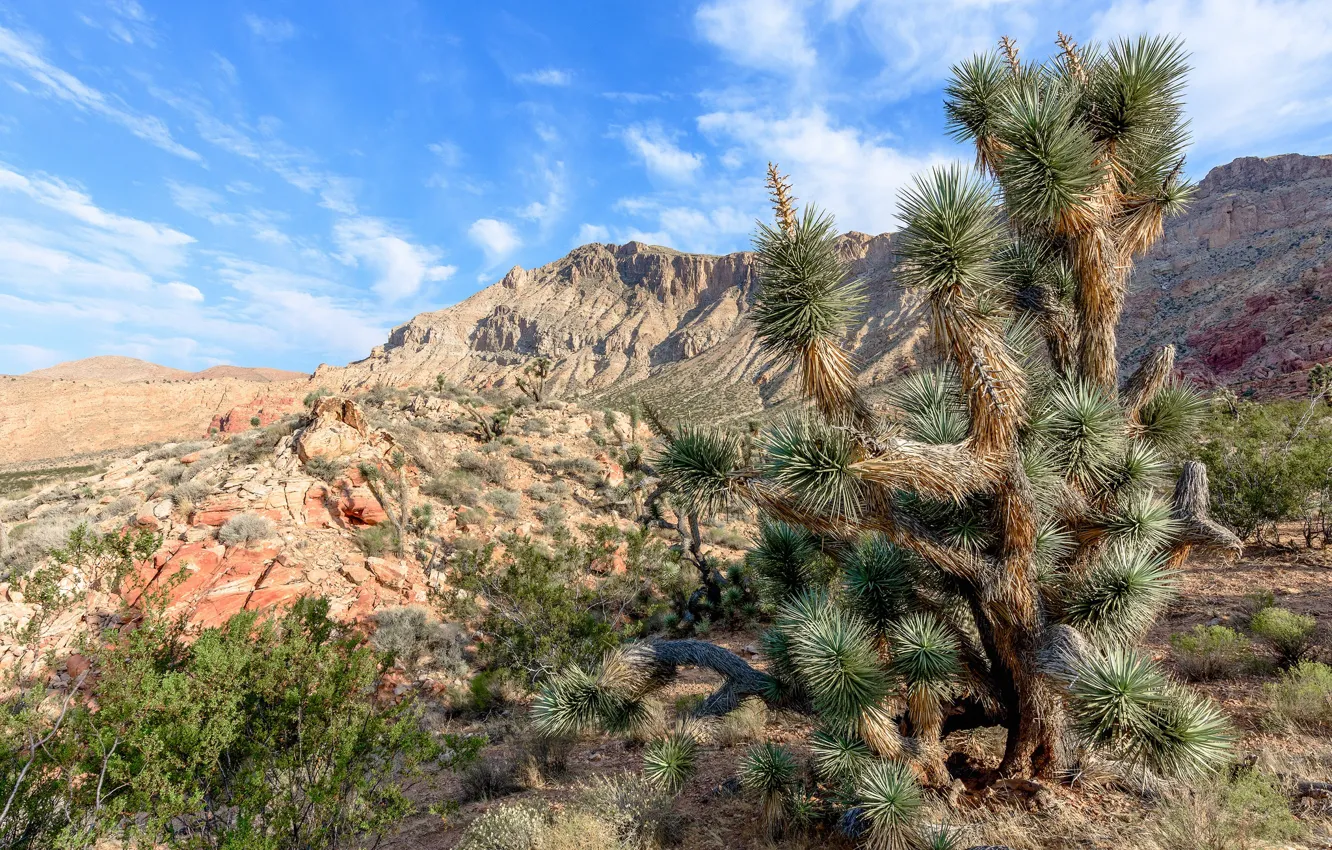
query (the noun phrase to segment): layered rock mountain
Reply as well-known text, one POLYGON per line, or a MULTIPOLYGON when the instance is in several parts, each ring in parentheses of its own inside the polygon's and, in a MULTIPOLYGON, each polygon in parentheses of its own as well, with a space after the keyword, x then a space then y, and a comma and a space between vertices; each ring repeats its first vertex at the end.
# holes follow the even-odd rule
POLYGON ((1121 329, 1121 362, 1135 364, 1153 345, 1175 343, 1181 369, 1205 383, 1229 385, 1262 397, 1304 392, 1309 368, 1332 359, 1332 156, 1285 155, 1266 158, 1245 157, 1213 169, 1202 181, 1187 213, 1168 223, 1164 239, 1148 258, 1138 264, 1121 329))
MULTIPOLYGON (((552 393, 564 396, 604 396, 626 391, 705 414, 743 415, 788 397, 788 370, 759 349, 752 325, 745 320, 759 286, 754 257, 749 251, 720 256, 691 254, 633 242, 624 245, 584 244, 557 261, 529 271, 515 266, 501 281, 448 309, 422 314, 393 330, 387 343, 365 359, 340 369, 320 367, 313 380, 349 388, 378 383, 397 385, 432 382, 440 373, 452 381, 509 387, 535 357, 551 358, 554 367, 546 384, 552 393)), ((892 237, 851 232, 840 237, 841 250, 868 290, 867 319, 850 340, 868 383, 875 382, 917 361, 925 328, 921 299, 894 286, 892 237)))
MULTIPOLYGON (((535 357, 548 357, 555 363, 549 387, 561 396, 613 397, 631 392, 703 416, 741 417, 790 397, 789 371, 762 352, 746 319, 758 285, 753 254, 699 255, 633 242, 583 245, 557 261, 529 271, 515 266, 502 280, 453 307, 420 315, 393 330, 386 344, 347 368, 320 367, 314 380, 347 388, 377 384, 429 383, 440 373, 451 381, 508 386, 535 357)), ((1120 352, 1127 369, 1155 345, 1174 343, 1182 369, 1205 382, 1249 386, 1266 395, 1298 391, 1308 368, 1332 355, 1332 157, 1287 156, 1243 158, 1212 170, 1200 184, 1188 213, 1168 222, 1164 240, 1136 266, 1121 332, 1120 352)), ((927 314, 917 296, 900 291, 893 281, 892 234, 873 236, 853 232, 841 237, 842 249, 869 292, 866 319, 849 340, 862 367, 862 382, 874 386, 926 356, 927 314)))

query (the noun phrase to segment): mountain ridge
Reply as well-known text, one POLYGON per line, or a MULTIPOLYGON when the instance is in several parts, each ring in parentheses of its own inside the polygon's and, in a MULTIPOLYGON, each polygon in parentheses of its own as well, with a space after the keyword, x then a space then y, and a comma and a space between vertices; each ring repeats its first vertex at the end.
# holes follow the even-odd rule
MULTIPOLYGON (((500 281, 453 306, 420 314, 392 330, 386 343, 346 367, 319 366, 313 380, 346 390, 374 384, 430 383, 440 373, 450 380, 509 387, 535 357, 552 359, 551 390, 572 397, 615 399, 629 392, 661 402, 675 396, 681 407, 706 415, 744 416, 792 397, 789 370, 768 361, 745 318, 758 285, 752 252, 704 256, 630 241, 625 246, 592 242, 532 271, 515 266, 500 281)), ((1127 370, 1156 345, 1175 344, 1181 372, 1205 384, 1229 384, 1266 396, 1297 393, 1310 366, 1332 358, 1332 224, 1332 156, 1287 155, 1240 158, 1212 169, 1200 183, 1188 211, 1168 222, 1163 240, 1136 264, 1120 330, 1120 357, 1127 370)), ((928 317, 919 296, 895 286, 891 234, 849 233, 840 237, 844 256, 864 279, 869 300, 864 321, 846 339, 861 367, 861 382, 871 387, 927 358, 928 317)))

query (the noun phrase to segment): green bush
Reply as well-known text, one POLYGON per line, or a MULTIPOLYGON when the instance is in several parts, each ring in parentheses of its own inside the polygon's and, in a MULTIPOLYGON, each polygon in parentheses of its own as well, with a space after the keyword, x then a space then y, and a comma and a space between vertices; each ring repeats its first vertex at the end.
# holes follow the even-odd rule
POLYGON ((421 669, 440 669, 455 675, 463 675, 467 669, 464 651, 469 639, 461 627, 431 619, 424 609, 415 607, 399 607, 382 610, 375 615, 376 627, 370 642, 377 650, 401 663, 404 668, 410 671, 421 669))
POLYGON ((518 516, 521 508, 521 499, 518 493, 505 490, 495 490, 487 493, 484 500, 500 513, 507 517, 513 518, 518 516))
POLYGON ((312 457, 305 464, 305 469, 311 476, 330 483, 342 475, 346 465, 343 461, 321 457, 312 457))
POLYGON ((1216 777, 1201 785, 1167 798, 1152 826, 1158 846, 1172 848, 1195 848, 1199 850, 1249 850, 1275 842, 1284 843, 1304 836, 1305 828, 1291 813, 1287 797, 1271 778, 1253 771, 1242 771, 1231 779, 1216 777))
POLYGON ((1208 466, 1213 514, 1243 537, 1257 536, 1261 543, 1278 522, 1300 519, 1327 502, 1332 485, 1332 418, 1321 416, 1306 402, 1239 403, 1233 412, 1218 410, 1205 422, 1199 456, 1208 466))
POLYGON ((617 645, 622 635, 631 636, 659 617, 666 605, 656 585, 678 574, 678 567, 661 544, 643 534, 625 535, 610 527, 595 529, 588 544, 561 538, 551 547, 513 536, 505 537, 505 553, 500 564, 493 564, 493 545, 461 561, 450 576, 451 583, 488 602, 479 630, 487 637, 480 649, 480 660, 486 669, 511 672, 530 684, 569 664, 586 664, 599 660, 606 650, 617 645), (605 577, 594 584, 587 578, 603 571, 618 547, 625 566, 624 574, 605 577))
POLYGON ((1332 667, 1317 662, 1305 661, 1281 673, 1277 682, 1266 685, 1264 689, 1269 708, 1269 719, 1274 726, 1299 728, 1311 731, 1332 731, 1332 667))
POLYGON ((381 834, 414 810, 403 787, 425 762, 460 768, 475 757, 479 741, 450 736, 437 740, 426 729, 413 701, 387 702, 375 698, 383 661, 359 634, 330 620, 326 600, 303 599, 279 619, 245 612, 185 643, 175 622, 151 610, 136 629, 117 634, 109 644, 90 651, 97 679, 95 711, 82 690, 71 695, 60 725, 38 695, 27 693, 5 703, 0 714, 0 787, 16 789, 14 808, 0 828, 0 846, 17 850, 107 844, 325 850, 354 839, 381 834), (38 735, 49 736, 45 746, 32 750, 29 743, 38 735))
POLYGON ((308 409, 312 409, 319 399, 331 395, 331 391, 327 388, 321 387, 307 394, 303 400, 303 405, 308 409))
POLYGON ((356 532, 356 543, 365 555, 372 557, 381 557, 388 552, 396 551, 398 540, 396 530, 388 523, 382 523, 378 525, 362 528, 356 532))
POLYGON ((479 507, 470 507, 462 511, 457 514, 457 520, 460 525, 473 526, 479 526, 488 522, 490 518, 489 514, 485 509, 478 506, 479 507))
POLYGON ((484 456, 468 451, 459 454, 457 461, 460 468, 475 474, 491 484, 502 486, 507 482, 507 465, 505 459, 500 456, 484 456))
POLYGON ((1313 646, 1313 637, 1316 630, 1316 622, 1312 616, 1297 614, 1281 607, 1267 607, 1254 614, 1250 621, 1250 629, 1254 634, 1268 642, 1277 653, 1281 663, 1286 666, 1297 664, 1308 656, 1313 646))
POLYGON ((1174 650, 1177 668, 1185 678, 1197 681, 1233 677, 1253 664, 1254 658, 1251 642, 1244 635, 1224 626, 1199 624, 1189 632, 1173 635, 1170 642, 1174 650))
POLYGON ((457 468, 444 475, 434 477, 422 488, 422 492, 454 504, 474 507, 479 504, 481 483, 477 476, 457 468))

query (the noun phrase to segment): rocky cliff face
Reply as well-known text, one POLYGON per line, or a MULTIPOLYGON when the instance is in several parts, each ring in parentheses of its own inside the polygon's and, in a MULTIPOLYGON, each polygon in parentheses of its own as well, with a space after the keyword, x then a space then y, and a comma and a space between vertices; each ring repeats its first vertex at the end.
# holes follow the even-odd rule
MULTIPOLYGON (((420 315, 394 330, 386 344, 347 368, 320 367, 315 381, 344 388, 376 384, 430 383, 441 372, 450 380, 493 385, 510 384, 532 358, 545 355, 556 363, 549 387, 559 395, 610 396, 629 392, 686 405, 696 414, 742 416, 789 397, 788 370, 763 355, 746 320, 757 286, 753 254, 695 255, 638 243, 585 245, 554 262, 533 270, 514 268, 499 282, 454 307, 420 315)), ((1217 168, 1203 180, 1188 214, 1168 222, 1163 242, 1136 266, 1121 333, 1121 357, 1129 368, 1154 346, 1175 343, 1182 369, 1206 382, 1251 386, 1264 395, 1297 391, 1306 369, 1332 355, 1332 157, 1285 156, 1241 159, 1217 168)), ((861 364, 863 383, 873 386, 926 355, 927 316, 918 297, 900 291, 893 281, 892 236, 850 233, 841 238, 845 254, 865 280, 870 297, 865 322, 849 339, 861 364)))
MULTIPOLYGON (((722 256, 694 255, 639 243, 584 245, 557 261, 530 271, 515 267, 499 282, 449 309, 422 314, 392 331, 388 342, 365 359, 341 369, 321 367, 314 380, 347 388, 383 382, 395 385, 432 382, 438 373, 453 381, 498 385, 510 384, 532 358, 543 356, 555 361, 548 387, 560 395, 606 394, 633 385, 637 393, 705 396, 731 413, 757 409, 786 395, 787 370, 761 353, 746 318, 758 286, 753 254, 745 252, 722 256)), ((866 322, 850 339, 864 369, 864 380, 871 383, 915 361, 924 332, 919 299, 899 291, 892 281, 891 237, 850 233, 842 237, 842 249, 871 293, 866 322)))
POLYGON ((1307 369, 1332 358, 1332 156, 1285 155, 1267 158, 1242 158, 1212 170, 1200 185, 1188 213, 1168 223, 1162 243, 1138 265, 1121 330, 1121 359, 1127 366, 1135 363, 1152 347, 1170 342, 1178 346, 1178 363, 1185 372, 1208 383, 1234 385, 1241 391, 1252 388, 1263 397, 1304 391, 1307 369))

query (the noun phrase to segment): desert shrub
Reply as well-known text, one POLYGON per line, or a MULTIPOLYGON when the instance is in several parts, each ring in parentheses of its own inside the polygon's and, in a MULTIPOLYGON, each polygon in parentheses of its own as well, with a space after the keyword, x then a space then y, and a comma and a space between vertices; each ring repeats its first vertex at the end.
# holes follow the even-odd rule
POLYGON ((567 520, 568 516, 567 510, 561 505, 557 504, 552 504, 537 510, 537 518, 548 528, 554 528, 561 525, 567 520))
POLYGON ((1306 830, 1291 812, 1287 798, 1272 778, 1251 770, 1243 770, 1232 777, 1215 777, 1195 787, 1168 797, 1151 829, 1161 847, 1206 850, 1249 850, 1275 842, 1286 842, 1301 837, 1306 830))
POLYGON ((308 409, 312 409, 319 399, 331 395, 331 391, 327 388, 321 387, 305 395, 303 401, 303 405, 308 409))
POLYGON ((276 618, 245 612, 185 643, 174 623, 157 609, 149 610, 137 629, 110 633, 110 643, 89 649, 98 680, 95 710, 81 691, 71 695, 62 725, 53 729, 51 712, 29 693, 7 702, 0 711, 0 786, 16 789, 14 810, 0 828, 0 846, 24 850, 55 846, 181 846, 181 825, 189 825, 192 847, 261 847, 276 850, 328 850, 355 837, 380 835, 415 809, 403 787, 426 761, 459 768, 476 755, 479 741, 452 736, 434 737, 424 726, 418 706, 410 700, 383 702, 374 696, 383 660, 360 635, 329 619, 327 600, 301 599, 287 614, 276 618), (21 779, 31 735, 53 735, 21 779))
POLYGON ((465 673, 467 668, 464 650, 469 640, 461 627, 431 619, 424 609, 417 607, 399 607, 382 610, 375 615, 376 628, 370 642, 378 651, 392 657, 409 670, 438 669, 457 675, 465 673))
POLYGON ((480 759, 465 770, 461 776, 462 798, 466 802, 495 800, 518 792, 523 788, 518 780, 517 767, 512 760, 493 751, 489 753, 483 753, 480 759))
POLYGON ((551 486, 547 483, 538 481, 531 485, 528 489, 527 493, 530 498, 537 501, 550 501, 554 496, 551 486))
POLYGON ((510 457, 515 459, 524 461, 529 460, 534 456, 530 447, 524 444, 516 446, 510 451, 510 457))
POLYGON ((549 826, 549 818, 545 811, 528 804, 499 806, 488 810, 469 826, 458 845, 458 850, 531 850, 541 847, 549 826))
POLYGON ((1177 668, 1184 677, 1196 681, 1231 677, 1241 672, 1253 663, 1254 657, 1251 642, 1244 635, 1224 626, 1199 624, 1189 632, 1173 635, 1170 640, 1175 656, 1177 668))
POLYGON ((507 517, 513 518, 518 516, 521 508, 521 499, 518 493, 506 490, 495 490, 487 493, 484 500, 500 513, 507 517))
POLYGON ((1276 652, 1281 663, 1287 666, 1294 665, 1305 659, 1312 649, 1316 623, 1313 617, 1294 613, 1281 607, 1267 607, 1257 612, 1250 620, 1250 630, 1269 644, 1276 652))
POLYGON ((724 747, 728 747, 757 740, 763 736, 766 726, 767 712, 766 705, 761 699, 750 698, 743 701, 739 707, 721 718, 717 725, 716 738, 718 744, 724 747))
POLYGON ((229 444, 229 455, 235 461, 245 464, 252 464, 272 456, 276 447, 281 440, 293 432, 296 422, 289 417, 250 434, 238 437, 229 444))
POLYGON ((626 774, 596 776, 580 787, 575 800, 575 807, 592 814, 602 821, 614 824, 621 839, 633 846, 670 846, 679 843, 681 819, 671 813, 671 798, 661 792, 641 776, 626 774))
POLYGON ((1314 661, 1304 661, 1292 668, 1282 672, 1276 682, 1267 684, 1264 689, 1269 708, 1269 719, 1274 726, 1300 728, 1312 731, 1332 730, 1332 667, 1314 661))
POLYGON ((422 488, 422 492, 454 504, 472 506, 479 504, 481 482, 477 476, 460 469, 455 469, 441 476, 434 477, 422 488))
POLYGON ((122 517, 134 510, 141 504, 141 499, 135 495, 128 495, 119 497, 102 507, 99 511, 99 516, 104 519, 122 517))
POLYGON ((15 525, 7 530, 7 545, 4 557, 0 561, 0 576, 7 578, 25 575, 37 566, 47 554, 65 544, 71 532, 86 522, 87 517, 56 511, 49 511, 25 523, 15 525))
POLYGON ((211 444, 200 441, 191 441, 189 442, 171 443, 165 444, 149 452, 146 458, 147 462, 167 459, 177 459, 185 455, 207 448, 211 444))
POLYGON ((173 460, 164 465, 157 473, 158 480, 169 485, 177 485, 193 478, 198 471, 191 467, 173 460))
POLYGON ((751 545, 751 541, 747 534, 731 526, 720 526, 706 529, 704 535, 704 539, 711 544, 739 550, 747 549, 751 545))
POLYGON ((589 487, 597 487, 603 480, 601 465, 593 459, 584 457, 562 459, 553 463, 552 468, 562 474, 574 478, 589 487))
POLYGON ((549 437, 553 432, 550 421, 543 417, 538 416, 527 420, 523 423, 522 430, 526 433, 534 433, 544 437, 549 437))
POLYGON ((490 517, 489 513, 482 507, 477 506, 475 507, 469 507, 457 513, 457 520, 460 525, 471 526, 479 526, 485 524, 489 521, 490 517))
POLYGON ((195 504, 215 491, 215 485, 199 475, 187 481, 183 482, 172 488, 168 495, 177 504, 195 504))
POLYGON ((491 563, 493 548, 489 546, 450 576, 454 585, 482 597, 488 604, 479 629, 488 638, 479 649, 482 666, 494 671, 510 671, 531 683, 554 670, 571 663, 590 663, 619 642, 606 606, 608 601, 586 587, 582 580, 589 572, 594 555, 591 547, 569 542, 552 550, 521 538, 505 538, 506 551, 499 566, 491 563))
POLYGON ((529 774, 530 780, 525 784, 534 787, 547 779, 558 779, 569 773, 569 757, 573 752, 576 741, 568 735, 543 735, 528 733, 518 740, 517 755, 519 766, 529 774))
POLYGON ((398 540, 396 530, 388 523, 382 523, 374 526, 370 526, 360 529, 356 533, 356 543, 364 554, 371 557, 382 557, 385 553, 396 551, 398 540))
POLYGON ((1256 535, 1261 543, 1279 522, 1301 518, 1326 500, 1332 485, 1332 419, 1311 415, 1317 409, 1306 402, 1289 401, 1262 403, 1240 402, 1233 411, 1217 410, 1204 425, 1200 457, 1208 466, 1213 509, 1217 517, 1244 537, 1256 535))
POLYGON ((343 474, 346 464, 340 460, 321 457, 311 457, 304 465, 306 472, 312 476, 327 482, 332 482, 343 474))
POLYGON ((468 451, 459 454, 457 461, 459 468, 474 473, 489 483, 502 486, 507 481, 507 465, 504 458, 496 456, 487 457, 468 451))
POLYGON ((218 536, 219 541, 229 546, 250 544, 265 539, 273 534, 274 528, 272 521, 265 517, 256 514, 242 513, 230 519, 219 529, 218 536))

